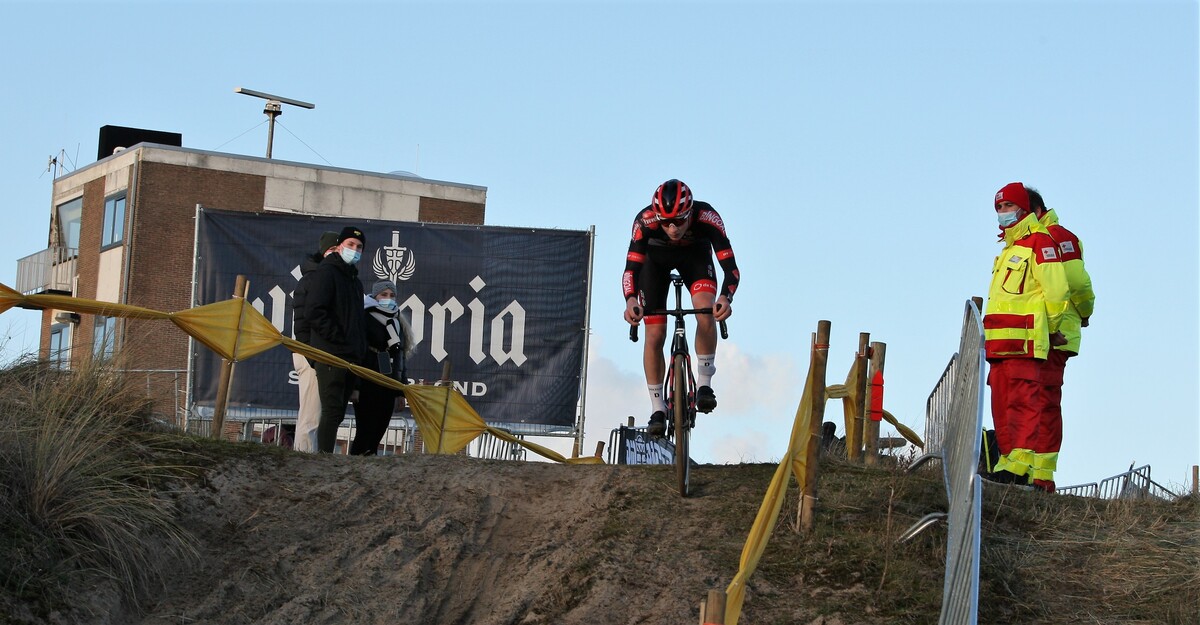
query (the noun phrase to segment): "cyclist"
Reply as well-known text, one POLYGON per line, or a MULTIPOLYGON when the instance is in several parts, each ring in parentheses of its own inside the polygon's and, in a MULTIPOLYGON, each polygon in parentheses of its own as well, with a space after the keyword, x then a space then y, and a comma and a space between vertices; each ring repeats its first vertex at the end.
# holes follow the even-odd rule
MULTIPOLYGON (((715 372, 716 322, 727 318, 733 313, 730 305, 740 277, 722 218, 709 203, 695 201, 687 185, 674 178, 660 185, 655 191, 650 205, 640 210, 635 218, 622 281, 623 294, 626 300, 625 321, 636 326, 643 318, 646 310, 665 309, 671 270, 677 271, 688 287, 694 308, 713 307, 713 315, 696 315, 697 326, 695 336, 698 383, 696 407, 700 412, 710 413, 718 404, 710 382, 715 372), (722 269, 723 281, 718 292, 712 258, 714 251, 722 269)), ((659 436, 665 433, 666 408, 663 385, 666 364, 663 351, 667 332, 665 315, 645 315, 645 340, 643 362, 653 412, 646 432, 659 436)))

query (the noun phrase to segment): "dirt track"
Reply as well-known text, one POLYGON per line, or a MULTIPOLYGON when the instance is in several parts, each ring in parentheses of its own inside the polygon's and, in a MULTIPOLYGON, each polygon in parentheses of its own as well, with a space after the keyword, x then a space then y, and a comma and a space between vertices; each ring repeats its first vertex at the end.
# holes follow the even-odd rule
POLYGON ((187 528, 201 539, 202 560, 172 579, 164 598, 139 617, 127 615, 113 622, 212 624, 358 623, 585 624, 609 623, 672 624, 697 622, 697 605, 709 588, 723 588, 736 571, 736 561, 771 469, 758 467, 755 488, 731 486, 719 478, 735 467, 705 467, 697 473, 698 495, 683 501, 672 491, 669 467, 567 466, 417 455, 370 459, 289 454, 255 460, 236 460, 179 494, 176 501, 187 528), (653 510, 672 510, 672 514, 646 514, 653 510))

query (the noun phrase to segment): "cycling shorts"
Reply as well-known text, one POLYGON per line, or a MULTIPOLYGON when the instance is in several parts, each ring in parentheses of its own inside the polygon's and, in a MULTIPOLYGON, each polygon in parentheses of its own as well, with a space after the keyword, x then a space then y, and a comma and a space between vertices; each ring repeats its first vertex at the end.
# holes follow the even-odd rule
MULTIPOLYGON (((641 303, 648 310, 659 310, 667 308, 667 299, 670 286, 670 275, 672 271, 678 272, 691 294, 702 290, 716 293, 715 267, 713 263, 710 245, 691 245, 687 246, 649 246, 638 280, 641 303)), ((656 320, 647 319, 647 323, 665 323, 665 317, 659 316, 656 320)), ((690 299, 684 302, 684 308, 690 308, 690 299)))

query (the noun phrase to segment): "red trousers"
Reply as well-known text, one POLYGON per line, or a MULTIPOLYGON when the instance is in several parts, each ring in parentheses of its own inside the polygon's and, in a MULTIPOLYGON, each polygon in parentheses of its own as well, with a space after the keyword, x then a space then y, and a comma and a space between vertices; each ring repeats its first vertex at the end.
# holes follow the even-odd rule
POLYGON ((1048 398, 1043 379, 1045 361, 1025 358, 989 360, 988 384, 991 388, 991 407, 998 447, 1000 455, 1007 455, 1014 449, 1036 450, 1041 428, 1041 422, 1048 398))
POLYGON ((1062 437, 1062 413, 1061 406, 1063 381, 1065 368, 1068 358, 1074 354, 1060 350, 1051 349, 1048 358, 1045 363, 1043 380, 1046 397, 1045 404, 1040 424, 1038 442, 1041 446, 1031 448, 1036 452, 1041 453, 1060 452, 1062 437))

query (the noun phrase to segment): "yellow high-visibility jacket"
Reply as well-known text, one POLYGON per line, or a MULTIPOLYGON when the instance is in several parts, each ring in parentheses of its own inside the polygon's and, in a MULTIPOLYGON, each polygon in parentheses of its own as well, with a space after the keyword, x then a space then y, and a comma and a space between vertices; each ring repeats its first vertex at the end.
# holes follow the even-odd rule
POLYGON ((1069 288, 1058 245, 1032 212, 1019 222, 1003 231, 1004 250, 995 259, 984 320, 985 346, 987 359, 1018 358, 1046 358, 1050 350, 1049 335, 1060 330, 1068 301, 1069 288))
POLYGON ((1059 224, 1055 210, 1050 209, 1041 217, 1040 222, 1059 246, 1061 261, 1066 272, 1069 291, 1069 301, 1060 330, 1068 340, 1068 344, 1054 347, 1072 354, 1078 354, 1081 340, 1081 319, 1090 317, 1094 311, 1095 295, 1092 288, 1091 279, 1084 265, 1082 245, 1077 236, 1069 230, 1059 224))

